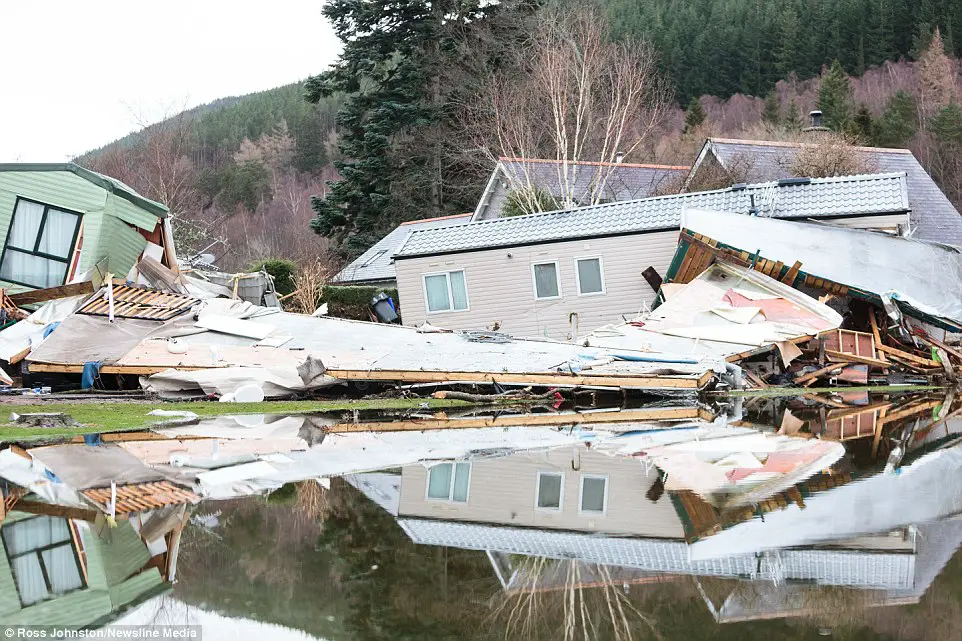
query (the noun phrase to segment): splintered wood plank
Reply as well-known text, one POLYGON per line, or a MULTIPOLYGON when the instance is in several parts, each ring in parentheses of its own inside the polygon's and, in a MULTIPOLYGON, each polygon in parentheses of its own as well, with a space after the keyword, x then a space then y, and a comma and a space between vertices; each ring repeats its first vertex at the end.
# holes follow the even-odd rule
POLYGON ((941 368, 941 364, 933 360, 920 357, 910 353, 884 345, 878 345, 876 348, 894 358, 918 365, 925 368, 941 368))
POLYGON ((666 389, 698 389, 713 377, 711 372, 707 372, 699 378, 676 376, 581 374, 577 375, 534 373, 513 373, 420 371, 398 370, 348 370, 328 369, 326 375, 342 380, 425 382, 468 382, 518 384, 567 387, 576 386, 585 386, 666 389))
POLYGON ((797 277, 802 265, 801 261, 795 261, 795 262, 783 278, 782 277, 782 282, 790 286, 792 286, 797 277))
POLYGON ((89 294, 94 291, 93 284, 87 280, 83 282, 70 284, 56 287, 34 290, 17 294, 13 294, 8 296, 15 305, 20 306, 48 301, 73 296, 89 294))
POLYGON ((533 426, 610 423, 621 422, 694 419, 702 417, 698 408, 679 407, 675 408, 654 408, 617 411, 557 414, 539 414, 520 416, 481 417, 458 419, 418 419, 383 422, 338 423, 324 430, 333 433, 415 431, 427 430, 470 429, 515 426, 533 426))
MULTIPOLYGON (((184 295, 122 285, 113 286, 114 316, 118 318, 134 318, 152 320, 169 320, 187 311, 197 302, 196 298, 184 295)), ((81 307, 77 313, 92 315, 107 315, 109 311, 109 303, 104 296, 98 295, 81 307)))

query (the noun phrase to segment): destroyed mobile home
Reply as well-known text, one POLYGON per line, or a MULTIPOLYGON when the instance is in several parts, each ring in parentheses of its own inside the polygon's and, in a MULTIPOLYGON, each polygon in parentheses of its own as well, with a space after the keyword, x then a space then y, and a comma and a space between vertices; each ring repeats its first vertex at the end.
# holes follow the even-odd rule
MULTIPOLYGON (((54 299, 0 333, 0 359, 20 366, 29 386, 58 385, 72 377, 84 387, 141 387, 164 398, 241 395, 256 400, 301 394, 342 384, 511 386, 546 388, 595 388, 696 393, 721 384, 729 387, 812 386, 818 383, 860 384, 954 383, 962 360, 956 337, 962 325, 962 281, 958 249, 863 231, 713 212, 687 211, 676 254, 666 274, 655 310, 628 322, 601 327, 571 343, 513 337, 495 332, 450 331, 425 324, 418 328, 295 314, 233 298, 202 297, 169 291, 186 280, 170 271, 171 288, 165 291, 109 280, 97 293, 54 299), (909 272, 900 267, 903 260, 931 266, 909 272), (839 248, 828 261, 816 246, 839 248)), ((14 305, 8 314, 24 315, 14 305)))

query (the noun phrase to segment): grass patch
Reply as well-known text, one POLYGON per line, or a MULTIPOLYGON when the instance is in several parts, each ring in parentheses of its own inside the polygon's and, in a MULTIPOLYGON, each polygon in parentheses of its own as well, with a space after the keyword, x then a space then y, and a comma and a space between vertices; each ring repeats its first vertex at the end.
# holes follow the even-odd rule
POLYGON ((440 399, 362 399, 334 401, 272 401, 257 403, 184 402, 128 403, 124 402, 59 404, 51 403, 9 406, 9 412, 18 414, 39 413, 65 413, 82 425, 74 428, 50 428, 18 427, 9 422, 9 415, 5 409, 0 416, 0 440, 22 440, 89 433, 142 429, 169 419, 146 415, 154 409, 191 411, 201 417, 249 414, 292 414, 352 410, 392 410, 415 409, 425 406, 436 409, 470 405, 463 401, 440 399))
POLYGON ((820 393, 858 392, 865 391, 872 393, 916 393, 948 389, 942 386, 920 385, 890 385, 888 386, 863 386, 818 388, 788 387, 773 387, 761 389, 739 390, 730 390, 711 393, 714 397, 766 397, 801 396, 820 393))

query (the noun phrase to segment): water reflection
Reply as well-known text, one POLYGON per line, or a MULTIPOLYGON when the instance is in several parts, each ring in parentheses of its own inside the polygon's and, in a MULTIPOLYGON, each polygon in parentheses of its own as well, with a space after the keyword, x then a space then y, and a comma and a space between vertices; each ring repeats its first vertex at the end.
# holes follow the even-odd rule
MULTIPOLYGON (((212 609, 230 620, 278 624, 321 638, 645 638, 712 638, 719 623, 755 621, 740 634, 802 639, 820 626, 836 630, 867 626, 890 633, 884 608, 938 599, 958 581, 958 570, 946 573, 946 590, 931 588, 962 542, 962 485, 954 481, 962 467, 962 424, 951 396, 856 394, 728 400, 711 407, 683 402, 630 408, 473 411, 455 414, 244 416, 167 424, 146 432, 94 436, 0 451, 4 496, 0 564, 0 607, 7 622, 83 628, 171 615, 181 623, 212 609), (801 624, 774 620, 801 616, 801 624)), ((949 630, 955 621, 928 620, 924 631, 949 630)))

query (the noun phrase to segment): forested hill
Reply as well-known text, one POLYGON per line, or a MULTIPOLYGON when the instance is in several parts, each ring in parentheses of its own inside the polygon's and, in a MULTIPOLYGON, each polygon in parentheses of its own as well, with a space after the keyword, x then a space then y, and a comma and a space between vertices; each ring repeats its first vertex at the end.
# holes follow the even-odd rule
POLYGON ((607 0, 600 4, 608 15, 615 38, 649 39, 660 53, 664 70, 676 86, 676 94, 683 105, 693 96, 708 95, 725 98, 739 92, 759 96, 768 93, 776 82, 794 73, 801 79, 818 76, 823 66, 838 58, 847 72, 856 76, 884 61, 915 57, 926 46, 934 27, 940 26, 948 55, 962 56, 962 3, 955 0, 607 0))
POLYGON ((821 108, 835 130, 866 144, 911 148, 953 201, 962 205, 962 68, 962 3, 958 0, 599 0, 592 2, 528 0, 478 1, 476 11, 460 14, 460 0, 366 0, 327 0, 323 8, 344 48, 340 61, 314 78, 245 96, 225 98, 184 112, 76 159, 82 164, 115 177, 172 208, 180 254, 210 249, 224 269, 245 269, 255 261, 278 257, 309 263, 333 248, 342 262, 360 254, 401 221, 473 210, 497 156, 572 157, 572 150, 552 147, 562 139, 547 105, 571 105, 588 96, 590 111, 622 124, 613 143, 607 131, 581 131, 575 154, 581 160, 613 160, 616 149, 626 151, 626 161, 689 164, 706 136, 773 138, 797 135, 809 109, 821 108), (639 89, 624 113, 615 115, 614 86, 623 80, 639 89), (591 42, 592 58, 572 54, 570 45, 591 42), (559 86, 538 84, 560 70, 567 76, 559 86), (591 79, 573 94, 571 78, 591 79), (515 143, 538 146, 520 150, 515 143))

